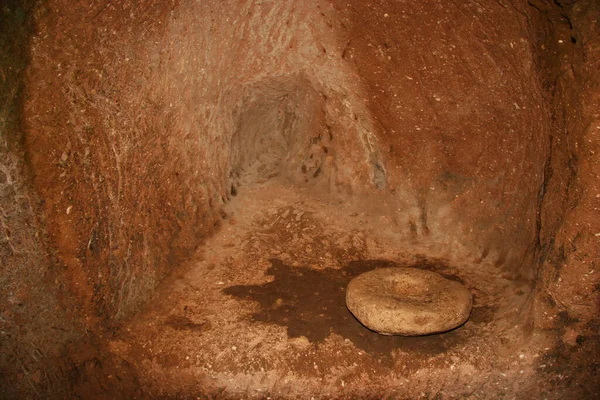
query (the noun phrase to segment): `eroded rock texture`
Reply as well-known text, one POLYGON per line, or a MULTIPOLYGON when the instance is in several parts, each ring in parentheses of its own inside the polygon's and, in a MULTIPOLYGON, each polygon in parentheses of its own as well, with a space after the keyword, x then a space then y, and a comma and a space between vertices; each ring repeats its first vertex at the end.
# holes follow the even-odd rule
POLYGON ((417 240, 426 236, 443 246, 479 247, 483 257, 493 257, 507 269, 519 272, 525 251, 534 245, 539 194, 548 144, 548 127, 541 112, 542 95, 523 16, 513 7, 465 5, 386 5, 319 3, 308 4, 234 2, 230 4, 162 3, 101 8, 56 2, 42 8, 26 90, 25 115, 28 145, 37 186, 45 199, 52 245, 57 249, 57 260, 79 284, 75 290, 92 315, 125 316, 165 273, 191 252, 219 219, 218 210, 238 185, 284 173, 293 182, 313 181, 324 189, 341 193, 376 191, 389 198, 398 224, 417 240))
MULTIPOLYGON (((33 4, 10 2, 1 10, 7 23, 1 29, 11 54, 0 64, 3 83, 0 179, 3 259, 2 320, 14 341, 29 321, 47 333, 45 313, 30 311, 17 318, 21 286, 36 292, 66 332, 55 337, 59 344, 104 332, 129 317, 148 299, 162 279, 187 261, 228 216, 222 208, 246 187, 274 178, 342 202, 358 198, 371 199, 372 207, 388 217, 389 225, 402 240, 431 251, 431 255, 464 259, 536 288, 520 318, 531 329, 546 329, 561 336, 561 346, 590 345, 576 357, 591 353, 597 328, 599 203, 598 173, 599 97, 599 5, 593 0, 555 3, 548 1, 419 2, 322 0, 303 2, 281 1, 82 1, 48 0, 33 4), (27 243, 27 263, 21 263, 19 245, 27 243)), ((31 377, 36 368, 10 382, 38 390, 49 380, 31 377)), ((57 356, 48 351, 40 351, 29 364, 57 356)), ((11 344, 16 358, 30 351, 11 344)), ((586 373, 593 374, 594 362, 588 362, 586 373)))
POLYGON ((548 87, 552 102, 550 150, 546 165, 540 221, 539 257, 535 321, 537 326, 556 330, 560 337, 557 359, 562 360, 567 351, 571 352, 571 360, 566 363, 565 369, 578 369, 587 374, 590 382, 597 382, 598 350, 598 323, 597 314, 600 303, 598 279, 600 224, 599 150, 600 126, 600 34, 600 4, 596 2, 577 2, 565 1, 558 10, 543 4, 538 5, 543 16, 554 22, 552 32, 546 21, 545 29, 553 33, 540 39, 540 63, 545 69, 544 84, 548 87))

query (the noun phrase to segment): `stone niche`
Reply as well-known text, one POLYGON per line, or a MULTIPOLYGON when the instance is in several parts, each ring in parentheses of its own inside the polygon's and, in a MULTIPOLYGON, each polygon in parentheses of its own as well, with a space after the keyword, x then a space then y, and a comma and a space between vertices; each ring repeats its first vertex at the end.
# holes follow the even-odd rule
POLYGON ((0 7, 0 250, 0 398, 133 397, 309 398, 321 394, 329 398, 530 396, 591 398, 598 396, 599 210, 600 76, 600 3, 593 0, 512 0, 471 2, 183 0, 120 1, 10 0, 0 7), (470 321, 452 332, 420 338, 381 338, 352 319, 338 290, 355 276, 372 269, 393 266, 426 268, 465 285, 474 296, 470 321))

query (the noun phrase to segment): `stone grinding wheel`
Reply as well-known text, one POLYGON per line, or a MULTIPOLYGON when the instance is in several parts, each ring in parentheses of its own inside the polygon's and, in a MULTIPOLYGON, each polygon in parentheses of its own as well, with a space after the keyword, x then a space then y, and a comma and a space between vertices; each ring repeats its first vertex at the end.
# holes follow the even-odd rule
POLYGON ((346 295, 347 307, 358 320, 368 328, 381 334, 388 335, 418 336, 444 332, 462 325, 469 317, 472 306, 472 296, 469 290, 461 283, 447 279, 435 272, 414 268, 381 268, 364 273, 351 280, 347 288, 346 295))

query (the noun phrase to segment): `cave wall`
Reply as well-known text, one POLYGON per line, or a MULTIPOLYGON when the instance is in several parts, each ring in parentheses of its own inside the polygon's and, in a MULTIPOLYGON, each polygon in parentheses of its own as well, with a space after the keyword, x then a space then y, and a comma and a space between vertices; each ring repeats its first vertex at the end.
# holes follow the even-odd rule
POLYGON ((593 1, 563 1, 556 8, 554 4, 539 2, 536 6, 545 24, 546 35, 539 37, 540 66, 544 69, 552 113, 551 153, 546 166, 545 192, 541 216, 540 245, 538 253, 540 267, 537 281, 536 326, 558 330, 561 343, 570 351, 575 351, 589 363, 597 362, 598 322, 597 315, 600 302, 599 272, 600 208, 599 164, 600 108, 600 3, 593 1))
POLYGON ((63 272, 62 283, 71 290, 89 321, 127 316, 148 296, 162 277, 188 257, 224 216, 219 209, 244 180, 255 181, 279 174, 296 184, 308 184, 328 192, 346 196, 374 192, 394 215, 393 223, 399 237, 413 242, 426 241, 451 253, 463 248, 476 259, 488 259, 516 274, 534 275, 522 261, 535 243, 537 202, 548 143, 547 127, 543 122, 541 89, 527 35, 527 22, 520 3, 506 8, 495 2, 486 5, 380 4, 378 13, 367 13, 367 3, 317 2, 302 5, 291 2, 125 2, 114 4, 56 1, 38 7, 31 65, 27 73, 25 112, 27 142, 36 188, 43 198, 55 263, 63 272), (248 146, 248 137, 258 138, 274 146, 248 146), (281 148, 262 154, 264 147, 281 148))
POLYGON ((377 134, 384 157, 389 185, 396 197, 407 199, 399 210, 401 227, 414 231, 419 240, 430 237, 436 245, 443 244, 456 248, 473 245, 469 252, 478 253, 474 259, 490 261, 500 267, 499 272, 530 279, 536 274, 528 257, 534 249, 537 232, 536 223, 544 161, 547 157, 549 128, 540 78, 534 63, 534 49, 530 43, 530 27, 527 2, 403 2, 383 1, 376 5, 368 2, 339 3, 346 28, 341 30, 347 41, 346 59, 353 63, 369 94, 364 100, 377 123, 377 134))
MULTIPOLYGON (((27 149, 34 174, 34 185, 44 200, 44 212, 48 220, 49 242, 62 283, 75 296, 69 307, 82 308, 87 324, 128 316, 150 294, 158 281, 195 251, 202 238, 211 233, 225 216, 220 210, 239 182, 235 170, 244 151, 235 150, 236 136, 255 135, 268 139, 268 128, 252 133, 251 120, 270 120, 270 126, 279 126, 278 118, 288 117, 286 151, 281 162, 290 166, 289 180, 305 182, 316 177, 322 187, 369 188, 377 181, 374 171, 377 157, 368 141, 373 139, 368 118, 356 124, 353 114, 364 113, 358 87, 340 60, 327 53, 324 45, 336 49, 336 39, 324 20, 309 18, 320 7, 317 3, 297 9, 293 2, 257 4, 250 2, 211 3, 183 2, 125 2, 115 5, 101 3, 49 1, 36 10, 37 31, 32 42, 32 61, 27 73, 24 108, 27 149), (333 137, 341 151, 326 148, 333 137)), ((261 172, 250 173, 252 179, 260 179, 261 172)))
POLYGON ((139 71, 129 67, 135 61, 147 65, 145 29, 159 24, 172 3, 132 9, 119 18, 128 18, 137 11, 137 23, 126 26, 106 22, 116 18, 101 4, 48 2, 39 4, 36 13, 37 29, 32 41, 32 59, 27 74, 24 110, 27 148, 34 175, 34 184, 44 201, 43 209, 48 222, 49 247, 53 250, 53 260, 60 283, 73 297, 64 303, 90 326, 124 312, 139 299, 139 293, 147 294, 171 263, 176 263, 182 253, 192 250, 202 229, 213 223, 210 214, 203 210, 197 215, 207 220, 198 221, 192 204, 185 199, 189 192, 197 193, 197 184, 184 191, 175 164, 181 153, 180 147, 170 146, 169 134, 173 124, 162 111, 165 104, 155 102, 145 81, 150 68, 139 71), (183 218, 194 219, 194 225, 178 223, 183 218))
MULTIPOLYGON (((598 5, 595 1, 563 2, 559 8, 551 2, 421 2, 415 3, 318 1, 305 3, 266 1, 124 1, 119 3, 49 0, 40 2, 31 10, 33 35, 29 46, 27 33, 1 64, 3 76, 1 163, 2 252, 2 323, 12 339, 2 342, 33 363, 79 337, 80 332, 94 332, 134 313, 167 274, 182 265, 227 216, 221 208, 233 195, 243 195, 244 186, 275 176, 346 201, 364 196, 390 216, 390 226, 405 243, 426 244, 438 255, 465 255, 484 265, 496 265, 497 272, 536 281, 535 326, 561 330, 562 339, 570 346, 593 338, 598 302, 598 164, 599 104, 598 5), (54 336, 47 326, 59 326, 62 333, 54 336)), ((20 383, 38 379, 29 363, 20 383)), ((15 32, 3 27, 4 43, 15 32)))
POLYGON ((29 40, 33 26, 28 15, 33 5, 33 1, 5 1, 0 6, 0 398, 31 398, 42 393, 60 393, 65 384, 60 366, 47 361, 60 357, 66 344, 80 339, 78 331, 61 306, 59 299, 60 293, 53 280, 53 273, 44 241, 45 236, 44 219, 41 215, 40 198, 33 189, 23 143, 24 139, 21 112, 24 71, 29 61, 29 40))

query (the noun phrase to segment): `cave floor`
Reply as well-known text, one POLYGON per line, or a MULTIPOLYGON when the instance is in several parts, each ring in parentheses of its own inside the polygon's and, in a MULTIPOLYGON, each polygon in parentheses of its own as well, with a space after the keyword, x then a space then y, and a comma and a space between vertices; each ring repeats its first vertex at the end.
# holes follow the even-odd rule
POLYGON ((124 325, 107 344, 111 357, 122 360, 133 369, 146 396, 180 398, 351 398, 362 397, 413 398, 482 397, 523 392, 528 376, 536 371, 537 347, 522 340, 524 327, 514 323, 531 290, 526 286, 504 278, 498 269, 473 256, 458 261, 451 251, 441 251, 420 241, 402 239, 395 222, 375 207, 309 195, 307 190, 272 180, 240 190, 227 207, 227 215, 218 233, 209 238, 190 264, 161 284, 155 298, 135 317, 124 325), (464 283, 474 294, 474 308, 469 322, 451 332, 423 337, 399 337, 381 336, 366 329, 350 314, 345 305, 345 286, 354 276, 374 268, 391 265, 416 266, 433 270, 464 283))

